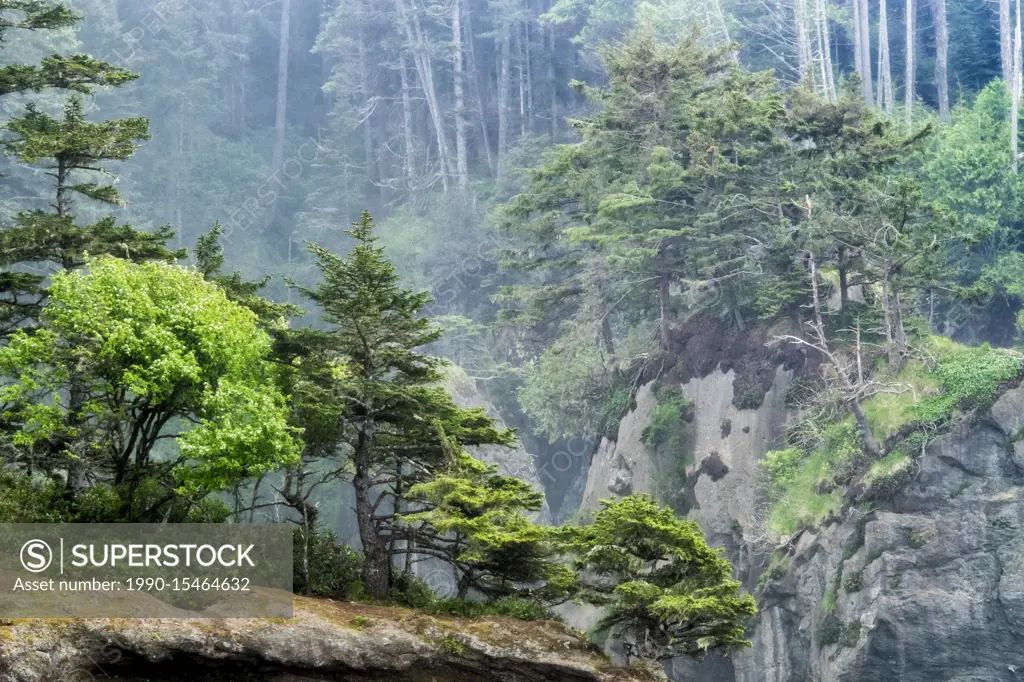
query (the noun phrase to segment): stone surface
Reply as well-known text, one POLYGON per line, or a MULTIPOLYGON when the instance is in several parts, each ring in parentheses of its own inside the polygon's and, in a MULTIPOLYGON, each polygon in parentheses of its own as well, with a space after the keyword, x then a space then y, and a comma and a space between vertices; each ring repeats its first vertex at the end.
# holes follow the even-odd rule
POLYGON ((649 425, 656 402, 653 392, 653 384, 640 386, 635 395, 635 407, 621 420, 616 439, 602 438, 592 458, 585 476, 585 485, 580 510, 584 515, 594 512, 600 508, 599 500, 634 492, 651 492, 654 464, 648 451, 642 441, 643 430, 649 425))
MULTIPOLYGON (((795 537, 785 576, 769 582, 759 597, 760 613, 750 627, 752 647, 730 657, 711 655, 700 661, 678 659, 665 665, 671 679, 680 682, 982 682, 1024 680, 1024 388, 1007 390, 988 412, 933 439, 915 465, 911 480, 889 498, 875 501, 867 512, 847 511, 843 519, 795 537)), ((694 406, 692 455, 696 463, 714 461, 729 470, 717 478, 700 465, 690 517, 698 521, 712 545, 724 548, 748 589, 754 589, 765 558, 745 543, 757 487, 757 462, 778 440, 791 415, 781 400, 791 375, 779 368, 773 386, 758 410, 736 410, 731 374, 718 371, 682 384, 684 395, 694 406)), ((652 464, 639 439, 653 404, 650 385, 637 395, 637 408, 624 418, 618 441, 601 442, 585 481, 591 506, 628 470, 634 492, 650 492, 652 464)), ((582 628, 593 614, 572 613, 574 624, 582 628)))
POLYGON ((1024 477, 1015 460, 1014 437, 1020 429, 1020 415, 1011 406, 1024 404, 1021 389, 1015 389, 997 403, 991 414, 934 439, 918 462, 914 478, 893 496, 866 514, 848 513, 847 518, 823 528, 808 542, 798 544, 785 577, 769 582, 762 596, 752 648, 735 659, 736 682, 806 682, 825 680, 844 682, 972 682, 1024 679, 1024 477))
POLYGON ((83 682, 100 679, 136 682, 182 680, 288 682, 365 681, 386 679, 395 682, 519 682, 548 681, 639 682, 665 678, 654 672, 613 667, 593 646, 572 633, 566 626, 552 622, 525 622, 507 618, 465 619, 429 616, 417 611, 297 598, 294 618, 274 621, 230 619, 204 620, 33 620, 0 622, 0 682, 83 682))

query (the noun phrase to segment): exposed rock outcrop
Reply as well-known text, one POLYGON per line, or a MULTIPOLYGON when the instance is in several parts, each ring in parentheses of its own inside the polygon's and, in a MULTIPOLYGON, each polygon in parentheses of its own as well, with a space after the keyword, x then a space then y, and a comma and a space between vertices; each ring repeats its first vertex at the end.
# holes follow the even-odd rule
MULTIPOLYGON (((989 411, 934 438, 915 463, 912 478, 889 496, 847 511, 844 518, 797 537, 788 556, 771 571, 759 599, 760 613, 749 631, 754 646, 729 658, 713 655, 699 662, 678 659, 667 666, 671 679, 688 682, 986 682, 1024 678, 1024 387, 1006 391, 989 411)), ((736 409, 732 371, 688 379, 680 388, 694 410, 690 426, 693 488, 690 516, 699 522, 712 545, 725 548, 747 589, 754 590, 765 563, 744 541, 742 533, 751 527, 759 459, 778 442, 791 415, 782 399, 793 374, 780 366, 758 409, 736 409)), ((640 440, 654 405, 653 386, 644 386, 637 392, 635 408, 622 420, 618 441, 603 441, 594 456, 587 478, 585 504, 592 508, 628 478, 632 492, 651 492, 656 466, 640 440)))
POLYGON ((613 667, 594 647, 557 622, 525 622, 507 618, 465 619, 429 616, 415 611, 296 598, 295 618, 283 620, 37 620, 0 623, 0 682, 35 682, 111 680, 126 682, 165 682, 185 680, 192 682, 308 682, 380 680, 430 682, 641 682, 662 679, 656 672, 613 667))
POLYGON ((932 440, 919 460, 912 480, 866 515, 851 511, 845 519, 799 538, 784 576, 766 584, 752 649, 735 660, 738 682, 796 682, 824 680, 844 682, 971 682, 1024 679, 1024 463, 1019 439, 1024 422, 1024 388, 1006 392, 987 414, 932 440))

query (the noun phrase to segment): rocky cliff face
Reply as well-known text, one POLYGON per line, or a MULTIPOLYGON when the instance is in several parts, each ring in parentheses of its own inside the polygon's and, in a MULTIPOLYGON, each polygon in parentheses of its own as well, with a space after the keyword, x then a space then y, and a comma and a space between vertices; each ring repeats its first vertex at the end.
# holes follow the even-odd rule
POLYGON ((297 598, 294 618, 269 621, 232 619, 200 620, 41 620, 0 622, 0 682, 91 682, 99 679, 126 682, 323 682, 389 680, 396 682, 649 682, 665 678, 656 671, 613 667, 595 648, 558 623, 521 621, 505 618, 464 619, 428 616, 416 611, 297 598))
MULTIPOLYGON (((916 462, 913 478, 890 496, 846 512, 844 518, 795 538, 789 551, 768 574, 759 599, 760 613, 749 629, 753 647, 732 657, 710 656, 702 661, 676 660, 666 666, 671 679, 688 682, 983 682, 1024 679, 1024 387, 1007 391, 989 411, 933 439, 916 462)), ((717 371, 682 384, 683 393, 694 407, 691 429, 694 463, 721 460, 712 475, 705 466, 695 465, 691 517, 700 522, 711 544, 724 548, 748 589, 754 590, 767 558, 743 542, 753 509, 757 462, 777 442, 790 415, 781 399, 792 375, 780 368, 760 408, 738 411, 732 403, 733 373, 717 371)), ((601 442, 588 474, 586 504, 593 506, 626 480, 632 492, 651 492, 654 466, 639 437, 650 414, 653 395, 649 386, 638 391, 635 410, 624 418, 617 441, 601 442)))
POLYGON ((850 513, 846 519, 798 538, 785 575, 766 584, 752 649, 736 660, 736 680, 744 682, 793 682, 817 680, 892 682, 971 682, 1024 679, 1024 442, 1019 440, 1024 426, 1024 388, 1005 393, 987 415, 934 439, 917 462, 918 470, 911 481, 867 514, 850 513))

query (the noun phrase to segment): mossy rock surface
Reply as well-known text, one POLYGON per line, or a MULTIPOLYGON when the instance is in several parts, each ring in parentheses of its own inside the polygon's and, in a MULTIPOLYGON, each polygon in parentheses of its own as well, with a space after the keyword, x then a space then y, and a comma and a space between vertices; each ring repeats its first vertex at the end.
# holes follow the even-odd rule
POLYGON ((57 679, 86 680, 96 673, 121 682, 160 682, 184 679, 202 681, 321 682, 343 680, 406 680, 418 682, 553 681, 637 682, 664 679, 647 671, 614 667, 594 645, 578 637, 564 624, 549 621, 529 622, 503 617, 464 618, 433 616, 414 610, 295 597, 295 615, 289 619, 112 619, 16 620, 0 623, 0 682, 50 682, 57 679))

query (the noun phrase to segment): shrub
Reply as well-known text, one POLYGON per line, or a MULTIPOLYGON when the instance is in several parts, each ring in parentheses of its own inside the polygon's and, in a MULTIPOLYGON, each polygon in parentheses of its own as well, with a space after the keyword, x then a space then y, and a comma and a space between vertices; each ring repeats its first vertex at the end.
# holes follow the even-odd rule
POLYGON ((20 472, 2 471, 0 475, 0 489, 3 493, 0 497, 0 523, 54 523, 68 520, 69 510, 64 497, 64 485, 58 480, 37 476, 31 477, 20 472))
POLYGON ((1015 352, 991 348, 986 344, 977 348, 964 348, 938 363, 936 372, 942 384, 943 392, 960 402, 965 400, 976 406, 985 407, 993 401, 1001 384, 1018 377, 1021 372, 1021 357, 1015 352))
POLYGON ((662 388, 657 396, 657 403, 652 411, 650 423, 643 431, 642 440, 645 446, 651 451, 663 451, 667 453, 681 453, 684 447, 685 431, 685 419, 686 411, 690 406, 678 389, 670 388, 662 388))
POLYGON ((436 598, 434 591, 425 581, 411 573, 401 572, 394 575, 389 595, 389 601, 394 604, 410 608, 425 609, 435 602, 436 598))
POLYGON ((765 470, 770 480, 773 491, 781 492, 786 486, 792 483, 801 463, 806 457, 806 453, 798 448, 789 448, 785 449, 769 451, 760 462, 760 466, 765 470))
POLYGON ((455 638, 447 635, 440 640, 440 647, 443 652, 449 655, 458 657, 463 656, 467 653, 467 647, 455 638))
MULTIPOLYGON (((361 553, 346 545, 339 543, 333 531, 315 527, 310 532, 309 555, 309 569, 312 594, 322 596, 349 596, 360 582, 363 558, 361 553)), ((302 568, 303 554, 303 529, 297 529, 294 535, 294 561, 293 578, 295 593, 306 593, 306 586, 302 568)))
POLYGON ((470 618, 486 616, 504 616, 511 617, 526 621, 562 620, 560 616, 552 613, 540 604, 516 597, 507 597, 496 601, 490 602, 462 599, 438 599, 423 608, 426 613, 433 615, 449 615, 470 618))

